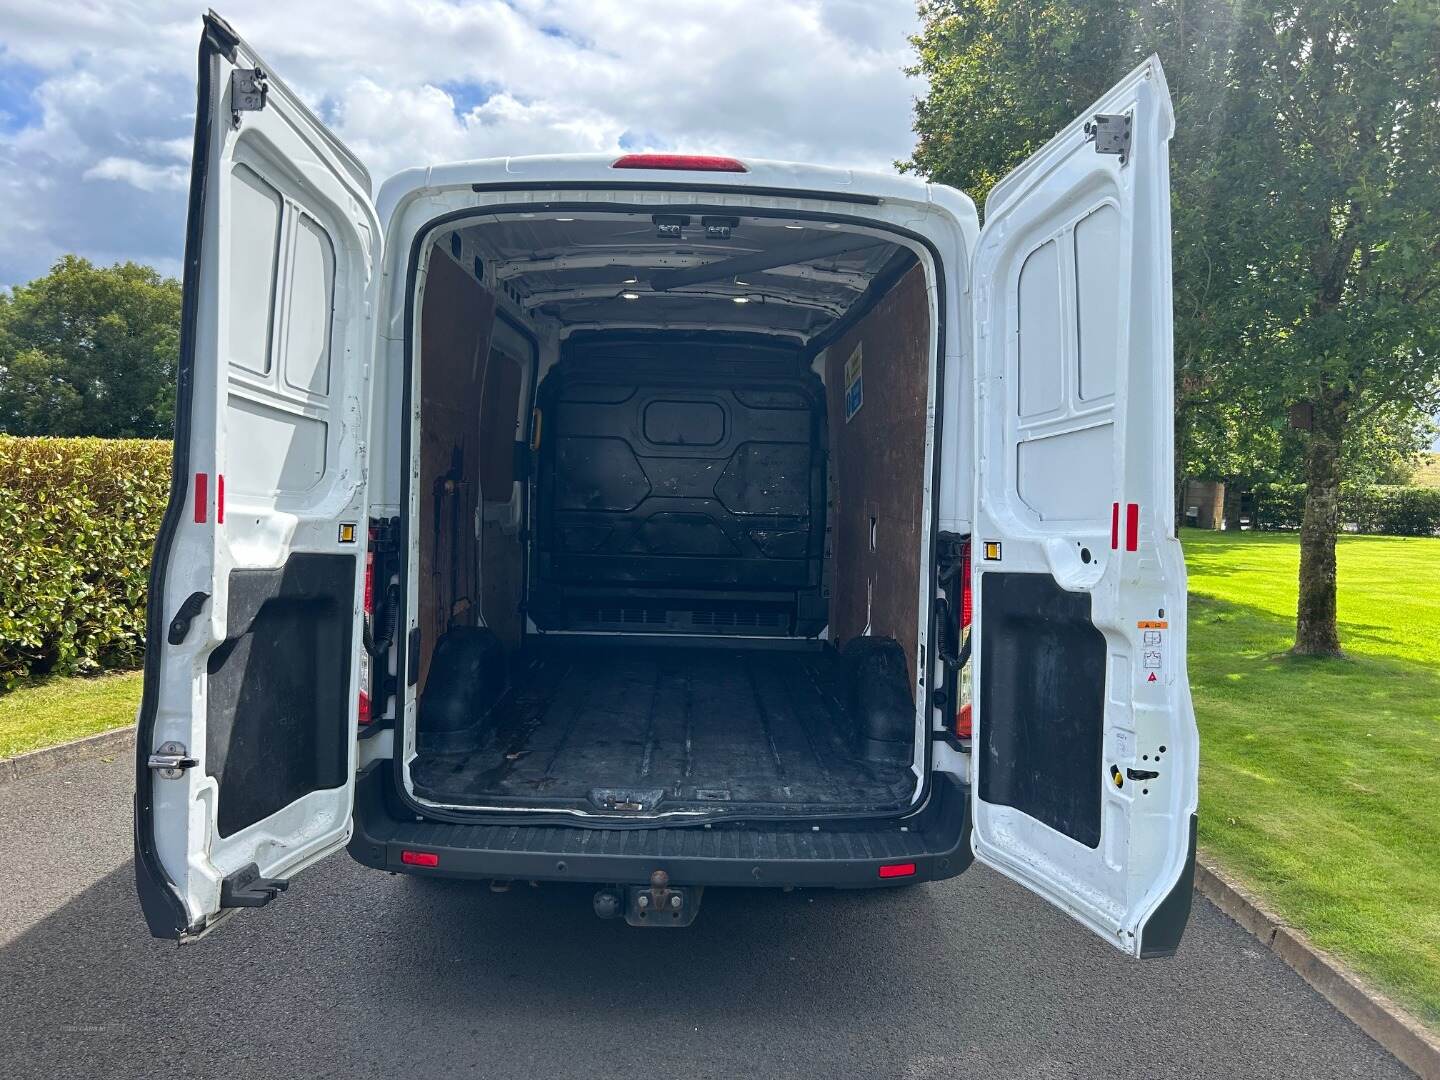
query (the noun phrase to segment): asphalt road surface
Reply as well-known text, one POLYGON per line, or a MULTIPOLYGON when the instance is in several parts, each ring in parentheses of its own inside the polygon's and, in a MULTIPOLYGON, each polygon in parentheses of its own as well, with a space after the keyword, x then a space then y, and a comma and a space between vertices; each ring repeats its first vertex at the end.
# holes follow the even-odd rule
POLYGON ((0 788, 0 1076, 11 1077, 585 1077, 589 1080, 785 1076, 1062 1080, 1070 1077, 1385 1078, 1411 1075, 1281 963, 1201 898, 1178 956, 1166 961, 1133 962, 999 876, 978 867, 949 882, 871 894, 710 890, 696 924, 687 930, 638 930, 591 914, 588 889, 552 886, 491 894, 485 887, 411 879, 363 869, 342 853, 309 870, 267 908, 241 913, 205 941, 181 948, 148 938, 133 891, 130 825, 131 762, 123 757, 82 763, 0 788))

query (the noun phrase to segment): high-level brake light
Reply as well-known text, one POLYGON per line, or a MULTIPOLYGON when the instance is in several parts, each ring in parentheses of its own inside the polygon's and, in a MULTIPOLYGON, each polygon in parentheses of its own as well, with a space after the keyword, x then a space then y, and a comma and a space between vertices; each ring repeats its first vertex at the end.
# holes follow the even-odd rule
POLYGON ((612 169, 638 169, 744 173, 749 171, 743 162, 731 157, 708 155, 695 155, 643 153, 625 155, 612 162, 612 169))

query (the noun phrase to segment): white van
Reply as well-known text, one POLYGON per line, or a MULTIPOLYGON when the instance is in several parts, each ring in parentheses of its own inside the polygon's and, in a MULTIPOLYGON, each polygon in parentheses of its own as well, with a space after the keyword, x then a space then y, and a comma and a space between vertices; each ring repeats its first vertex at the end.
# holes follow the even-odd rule
POLYGON ((154 557, 135 805, 137 887, 152 934, 189 940, 233 909, 267 904, 304 868, 344 846, 366 866, 435 877, 594 883, 596 912, 642 925, 688 925, 707 886, 883 887, 950 878, 977 857, 1137 957, 1173 952, 1188 916, 1194 859, 1198 745, 1186 677, 1184 568, 1173 525, 1168 89, 1152 57, 991 192, 983 231, 965 194, 913 179, 729 157, 653 154, 499 159, 404 171, 381 189, 244 42, 212 14, 201 41, 172 497, 154 557))

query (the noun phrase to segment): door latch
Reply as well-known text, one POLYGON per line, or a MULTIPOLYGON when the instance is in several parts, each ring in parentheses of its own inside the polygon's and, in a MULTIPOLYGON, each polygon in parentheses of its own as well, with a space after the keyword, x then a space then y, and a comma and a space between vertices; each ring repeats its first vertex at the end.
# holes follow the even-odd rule
POLYGON ((1096 153, 1118 155, 1122 166, 1127 163, 1130 155, 1132 131, 1132 117, 1127 114, 1096 114, 1092 120, 1087 122, 1084 129, 1088 141, 1094 141, 1096 153))
POLYGON ((199 764, 198 760, 190 756, 184 744, 172 740, 164 743, 148 757, 148 767, 166 779, 176 779, 182 777, 185 771, 199 764))

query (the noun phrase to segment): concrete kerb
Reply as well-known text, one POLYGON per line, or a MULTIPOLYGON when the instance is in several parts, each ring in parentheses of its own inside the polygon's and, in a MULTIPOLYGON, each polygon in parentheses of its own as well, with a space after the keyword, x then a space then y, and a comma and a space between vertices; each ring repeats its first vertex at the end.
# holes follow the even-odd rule
POLYGON ((31 776, 47 772, 72 762, 106 756, 112 753, 134 753, 135 726, 129 725, 70 742, 21 754, 14 757, 0 759, 0 786, 31 776))
POLYGON ((1292 927, 1224 873, 1202 859, 1196 864, 1195 889, 1284 961, 1330 1003, 1423 1080, 1440 1080, 1440 1041, 1400 1007, 1372 989, 1344 965, 1310 943, 1301 932, 1292 927))

